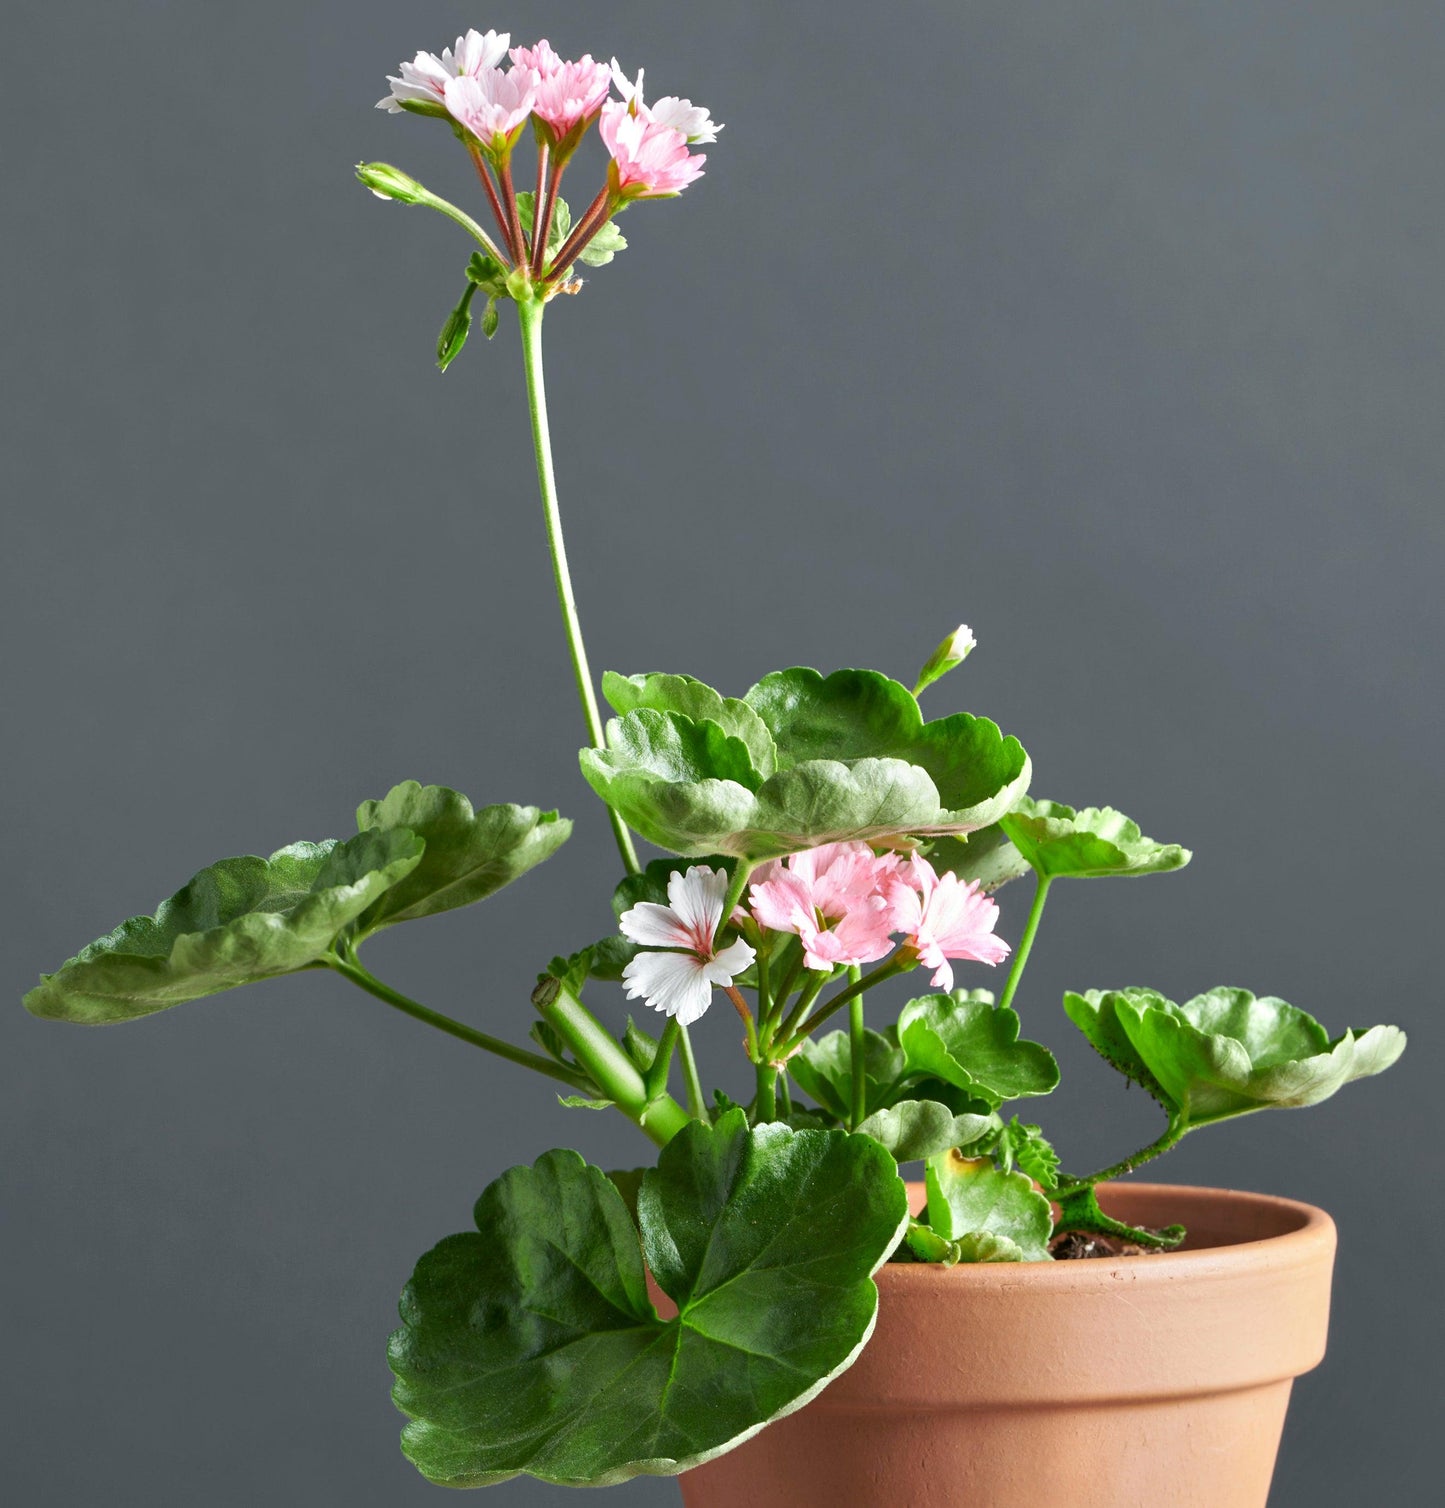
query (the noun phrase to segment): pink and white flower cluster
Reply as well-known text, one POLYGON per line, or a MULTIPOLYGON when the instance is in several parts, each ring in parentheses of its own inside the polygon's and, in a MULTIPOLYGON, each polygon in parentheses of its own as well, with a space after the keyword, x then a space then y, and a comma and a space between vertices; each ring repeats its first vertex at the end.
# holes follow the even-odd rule
POLYGON ((993 934, 998 918, 998 904, 982 893, 976 882, 964 883, 951 871, 939 876, 928 861, 919 855, 875 854, 865 842, 841 842, 805 851, 760 867, 750 889, 752 915, 765 929, 795 933, 803 941, 805 966, 817 970, 875 962, 893 952, 896 934, 902 934, 900 945, 933 971, 933 986, 953 988, 952 959, 965 959, 995 965, 1008 955, 1008 945, 993 934))
POLYGON ((489 154, 502 159, 511 151, 525 122, 532 118, 544 143, 570 152, 592 121, 601 117, 600 133, 614 164, 609 182, 618 201, 674 195, 702 175, 705 155, 690 151, 690 144, 714 142, 719 127, 705 109, 679 97, 664 97, 649 109, 642 96, 642 72, 630 81, 613 60, 610 66, 585 55, 575 61, 564 59, 545 38, 532 47, 510 48, 510 33, 469 31, 439 55, 421 51, 388 80, 392 89, 377 107, 397 114, 409 104, 440 107, 470 132, 489 154), (615 80, 623 99, 609 103, 610 88, 615 80))
MULTIPOLYGON (((877 854, 864 842, 838 842, 817 847, 759 866, 750 888, 750 911, 737 910, 731 920, 800 937, 806 968, 817 971, 876 962, 900 947, 904 959, 932 969, 932 986, 953 989, 952 959, 997 964, 1009 955, 1008 945, 994 934, 1000 908, 973 882, 964 883, 951 871, 940 876, 921 855, 877 854)), ((754 960, 755 949, 740 938, 719 951, 715 946, 729 884, 725 871, 696 866, 670 875, 667 906, 645 901, 625 912, 618 923, 623 934, 646 949, 630 960, 622 975, 629 996, 690 1025, 707 1010, 714 986, 726 986, 754 960)))

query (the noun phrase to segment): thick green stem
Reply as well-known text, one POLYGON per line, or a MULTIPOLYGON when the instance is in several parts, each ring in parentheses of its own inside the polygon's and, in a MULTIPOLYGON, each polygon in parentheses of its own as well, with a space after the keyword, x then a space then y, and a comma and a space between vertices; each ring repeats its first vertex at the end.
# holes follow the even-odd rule
POLYGON ((706 1122, 710 1120, 694 1053, 687 1028, 683 1025, 679 1031, 679 1046, 687 1092, 689 1109, 692 1117, 706 1122))
MULTIPOLYGON (((865 1033, 864 1002, 861 993, 850 1002, 851 1113, 848 1130, 854 1130, 866 1118, 865 1033)), ((849 971, 856 984, 859 979, 859 972, 856 966, 849 971)))
POLYGON ((1050 878, 1040 874, 1029 915, 999 1004, 1001 1009, 1010 1006, 1023 973, 1043 912, 1051 882, 1050 878))
POLYGON ((1125 1176, 1144 1164, 1169 1150, 1180 1141, 1190 1128, 1186 1121, 1172 1119, 1164 1133, 1153 1142, 1117 1163, 1086 1177, 1061 1177, 1053 1190, 1046 1190, 1052 1197, 1063 1197, 1074 1191, 1125 1176))
POLYGON ((486 1034, 420 1004, 380 981, 356 960, 330 955, 324 960, 326 965, 368 993, 412 1018, 509 1061, 565 1083, 576 1089, 587 1088, 584 1078, 555 1061, 486 1034))
POLYGON ((821 971, 809 971, 809 977, 800 992, 798 1000, 787 1018, 766 1034, 769 1045, 780 1038, 785 1042, 791 1041, 798 1032, 809 1011, 829 979, 829 974, 821 971))
POLYGON ((754 1106, 754 1116, 756 1124, 762 1124, 776 1120, 776 1084, 778 1069, 771 1063, 764 1061, 756 1065, 756 1096, 754 1106))
POLYGON ((714 935, 714 949, 720 944, 723 933, 731 921, 733 911, 738 905, 754 865, 751 861, 739 858, 736 863, 725 897, 720 921, 714 935))
MULTIPOLYGON (((585 648, 569 570, 559 508, 546 405, 541 336, 544 305, 540 298, 517 303, 538 478, 557 595, 589 739, 594 748, 604 748, 605 736, 585 648)), ((641 870, 629 831, 619 814, 609 806, 608 813, 621 859, 629 875, 641 870)))
POLYGON ((846 1004, 881 982, 913 967, 914 960, 896 952, 889 960, 869 974, 853 981, 830 1000, 814 1015, 795 1024, 791 1017, 785 1028, 790 1034, 777 1050, 775 1055, 787 1056, 800 1045, 802 1040, 846 1004))
POLYGON ((653 1141, 663 1146, 689 1122, 689 1114, 666 1093, 650 1097, 644 1078, 611 1035, 572 992, 555 979, 544 979, 533 995, 533 1003, 561 1037, 604 1094, 653 1141))

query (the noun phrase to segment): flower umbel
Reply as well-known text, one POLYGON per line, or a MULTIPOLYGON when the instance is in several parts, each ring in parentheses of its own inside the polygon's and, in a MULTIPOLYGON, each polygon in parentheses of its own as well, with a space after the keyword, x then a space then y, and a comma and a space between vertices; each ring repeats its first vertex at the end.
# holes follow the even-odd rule
POLYGON ((438 105, 444 101, 445 87, 450 79, 461 76, 475 76, 485 69, 496 67, 507 54, 511 34, 492 31, 482 34, 473 29, 457 39, 453 48, 443 50, 440 56, 424 51, 418 52, 412 62, 400 64, 400 77, 387 77, 392 91, 376 104, 376 108, 401 114, 407 102, 438 105))
POLYGON ((447 112, 469 131, 489 154, 497 156, 509 153, 523 125, 529 117, 536 98, 537 76, 531 69, 502 70, 488 67, 475 75, 467 74, 448 80, 443 91, 447 112))
POLYGON ((740 938, 717 952, 713 941, 722 918, 728 884, 727 872, 694 865, 684 873, 672 872, 668 882, 669 906, 643 901, 622 914, 618 924, 623 935, 646 948, 669 950, 640 952, 622 972, 628 998, 641 998, 651 1007, 677 1019, 683 1025, 690 1025, 707 1011, 714 986, 731 986, 734 976, 747 968, 755 957, 754 949, 740 938))
POLYGON ((829 970, 838 965, 857 965, 881 959, 892 950, 893 907, 892 892, 900 862, 896 854, 875 855, 865 842, 838 842, 807 850, 761 866, 750 890, 752 914, 764 928, 795 933, 804 943, 804 962, 809 969, 829 970))
POLYGON ((634 114, 629 104, 613 101, 602 107, 599 131, 612 160, 609 176, 613 191, 621 201, 676 195, 702 175, 706 155, 689 152, 687 138, 675 127, 653 120, 644 109, 634 114))

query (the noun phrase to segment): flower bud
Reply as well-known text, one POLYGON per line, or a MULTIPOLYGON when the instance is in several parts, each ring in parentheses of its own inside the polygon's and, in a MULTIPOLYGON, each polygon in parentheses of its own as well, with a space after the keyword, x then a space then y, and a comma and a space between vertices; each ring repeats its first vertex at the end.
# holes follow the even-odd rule
POLYGON ((388 164, 382 163, 357 164, 356 173, 358 180, 380 198, 411 204, 424 203, 431 198, 429 192, 411 176, 388 164))
POLYGON ((469 281, 458 305, 451 311, 438 337, 436 355, 439 369, 444 372, 465 344, 470 330, 471 322, 470 305, 477 286, 469 281))
POLYGON ((920 672, 914 690, 915 697, 925 688, 960 665, 976 645, 976 640, 968 625, 961 625, 939 644, 920 672))

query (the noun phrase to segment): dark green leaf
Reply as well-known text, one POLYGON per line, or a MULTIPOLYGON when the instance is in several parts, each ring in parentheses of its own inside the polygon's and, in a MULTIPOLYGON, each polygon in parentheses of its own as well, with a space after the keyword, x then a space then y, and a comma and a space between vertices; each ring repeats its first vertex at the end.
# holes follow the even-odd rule
POLYGON ((961 992, 933 995, 909 1002, 899 1017, 899 1040, 906 1054, 910 1072, 932 1075, 990 1103, 995 1108, 1008 1099, 1050 1093, 1059 1081, 1058 1065, 1041 1044, 1019 1040, 1020 1020, 1012 1009, 994 1007, 989 996, 982 998, 961 992))
POLYGON ((423 840, 409 829, 363 833, 347 842, 295 843, 264 859, 248 856, 224 860, 199 872, 152 916, 132 917, 108 935, 89 945, 25 997, 25 1006, 36 1016, 99 1024, 131 1019, 241 985, 301 969, 321 959, 347 925, 418 866, 423 854, 423 840))
POLYGON ((962 837, 946 836, 935 839, 927 848, 927 858, 939 874, 952 870, 964 882, 977 882, 983 891, 992 892, 1008 882, 1032 873, 1030 865, 997 823, 962 837))
POLYGON ((905 1191, 886 1152, 869 1138, 771 1125, 750 1130, 737 1110, 713 1127, 691 1121, 662 1152, 657 1169, 646 1173, 637 1201, 642 1247, 617 1187, 571 1152, 553 1152, 496 1180, 476 1205, 477 1232, 448 1238, 421 1260, 402 1300, 403 1327, 391 1339, 396 1403, 412 1420, 403 1433, 404 1450, 429 1479, 451 1486, 484 1486, 524 1473, 567 1485, 602 1485, 690 1468, 725 1452, 768 1421, 799 1408, 854 1359, 871 1332, 878 1298, 870 1277, 902 1235, 908 1217, 905 1191), (645 1291, 643 1251, 652 1274, 680 1311, 675 1319, 659 1320, 645 1291))
POLYGON ((960 1260, 1051 1260, 1047 1245, 1052 1231, 1052 1212, 1048 1199, 1034 1189, 1029 1179, 1021 1173, 1000 1171, 986 1158, 970 1159, 952 1151, 930 1159, 926 1171, 928 1222, 936 1234, 960 1244, 970 1237, 1002 1238, 1019 1249, 1019 1258, 998 1255, 993 1243, 980 1241, 971 1245, 972 1256, 960 1255, 960 1260))
POLYGON ((508 296, 506 286, 506 270, 496 260, 481 252, 473 252, 466 268, 466 275, 469 281, 488 294, 493 301, 508 296))
MULTIPOLYGON (((807 1039, 789 1062, 790 1074, 799 1087, 820 1105, 839 1119, 847 1119, 851 1113, 852 1059, 849 1033, 839 1030, 815 1039, 807 1039)), ((897 1085, 905 1067, 905 1058, 895 1039, 869 1030, 864 1033, 865 1114, 870 1115, 892 1103, 897 1085)))
POLYGON ((870 1135, 881 1142, 900 1163, 925 1159, 946 1150, 968 1146, 997 1126, 997 1117, 985 1114, 956 1114, 946 1105, 930 1100, 905 1100, 874 1112, 857 1127, 858 1133, 870 1135))
POLYGON ((366 936, 384 927, 467 905, 491 895, 554 853, 571 833, 571 822, 551 812, 509 804, 492 805, 474 811, 470 800, 452 789, 409 781, 394 787, 383 800, 363 802, 357 813, 359 829, 410 829, 425 839, 425 854, 412 873, 378 900, 361 920, 360 935, 366 936))
POLYGON ((659 1047, 659 1041, 636 1025, 630 1014, 626 1021, 623 1044, 629 1058, 638 1070, 645 1073, 653 1064, 659 1047))
POLYGON ((1010 812, 999 819, 999 825, 1033 869, 1045 878, 1126 876, 1166 872, 1183 867, 1192 858, 1189 851, 1177 845, 1160 844, 1143 836, 1137 824, 1111 807, 1075 809, 1059 803, 1022 797, 1010 812))

